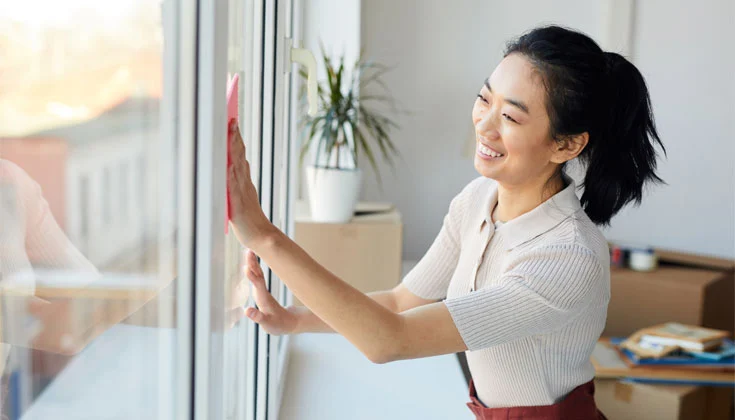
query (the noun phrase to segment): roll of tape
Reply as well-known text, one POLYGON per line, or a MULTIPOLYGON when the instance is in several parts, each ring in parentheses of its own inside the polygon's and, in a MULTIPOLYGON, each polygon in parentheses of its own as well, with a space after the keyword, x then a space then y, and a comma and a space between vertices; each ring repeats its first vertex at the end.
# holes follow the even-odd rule
POLYGON ((658 264, 658 260, 657 257, 652 249, 635 249, 631 250, 629 258, 629 265, 631 269, 638 271, 651 271, 657 268, 658 264))

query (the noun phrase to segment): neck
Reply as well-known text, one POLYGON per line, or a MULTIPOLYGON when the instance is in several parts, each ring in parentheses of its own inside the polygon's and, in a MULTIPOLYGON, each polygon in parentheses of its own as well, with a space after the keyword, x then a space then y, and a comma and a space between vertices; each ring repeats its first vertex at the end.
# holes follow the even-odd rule
POLYGON ((532 210, 559 192, 565 187, 562 177, 556 177, 551 181, 536 182, 519 185, 510 185, 499 183, 498 188, 498 200, 493 215, 493 221, 507 222, 532 210))

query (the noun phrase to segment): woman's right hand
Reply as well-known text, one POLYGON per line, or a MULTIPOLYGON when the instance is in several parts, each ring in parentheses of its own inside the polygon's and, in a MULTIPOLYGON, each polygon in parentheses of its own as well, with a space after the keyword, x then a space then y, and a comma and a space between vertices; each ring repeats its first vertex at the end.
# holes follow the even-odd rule
POLYGON ((266 330, 266 332, 272 335, 279 335, 295 333, 298 322, 298 318, 296 314, 283 307, 270 293, 266 286, 263 272, 257 260, 257 256, 251 249, 247 249, 246 254, 246 275, 253 285, 253 295, 258 308, 250 307, 246 309, 246 316, 253 321, 257 323, 266 330))

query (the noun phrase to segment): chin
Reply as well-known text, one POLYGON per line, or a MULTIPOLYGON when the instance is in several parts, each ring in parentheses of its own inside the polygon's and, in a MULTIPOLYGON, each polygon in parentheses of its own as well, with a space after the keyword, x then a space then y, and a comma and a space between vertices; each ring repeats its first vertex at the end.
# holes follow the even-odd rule
POLYGON ((475 157, 474 166, 477 172, 484 177, 489 178, 496 180, 498 175, 497 173, 498 171, 487 167, 479 157, 475 157))

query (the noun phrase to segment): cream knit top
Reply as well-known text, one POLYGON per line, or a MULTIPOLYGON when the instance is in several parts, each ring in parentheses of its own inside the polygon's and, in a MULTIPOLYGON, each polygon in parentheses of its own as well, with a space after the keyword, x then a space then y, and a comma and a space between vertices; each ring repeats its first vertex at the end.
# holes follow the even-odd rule
POLYGON ((5 363, 11 346, 7 343, 17 341, 12 338, 25 337, 29 334, 25 331, 26 305, 23 299, 34 295, 36 282, 34 269, 70 270, 76 273, 98 276, 98 271, 73 245, 57 224, 42 193, 40 186, 21 168, 10 161, 0 158, 0 375, 4 371, 5 363))
POLYGON ((576 195, 574 181, 565 176, 567 187, 531 211, 505 223, 492 223, 491 212, 497 201, 497 182, 481 176, 469 183, 451 202, 440 231, 427 253, 403 279, 403 283, 413 294, 428 299, 443 299, 467 347, 467 359, 480 401, 488 407, 503 407, 549 405, 559 401, 576 387, 592 379, 595 371, 589 360, 592 350, 604 327, 610 295, 609 256, 607 242, 599 229, 585 214, 576 195))

